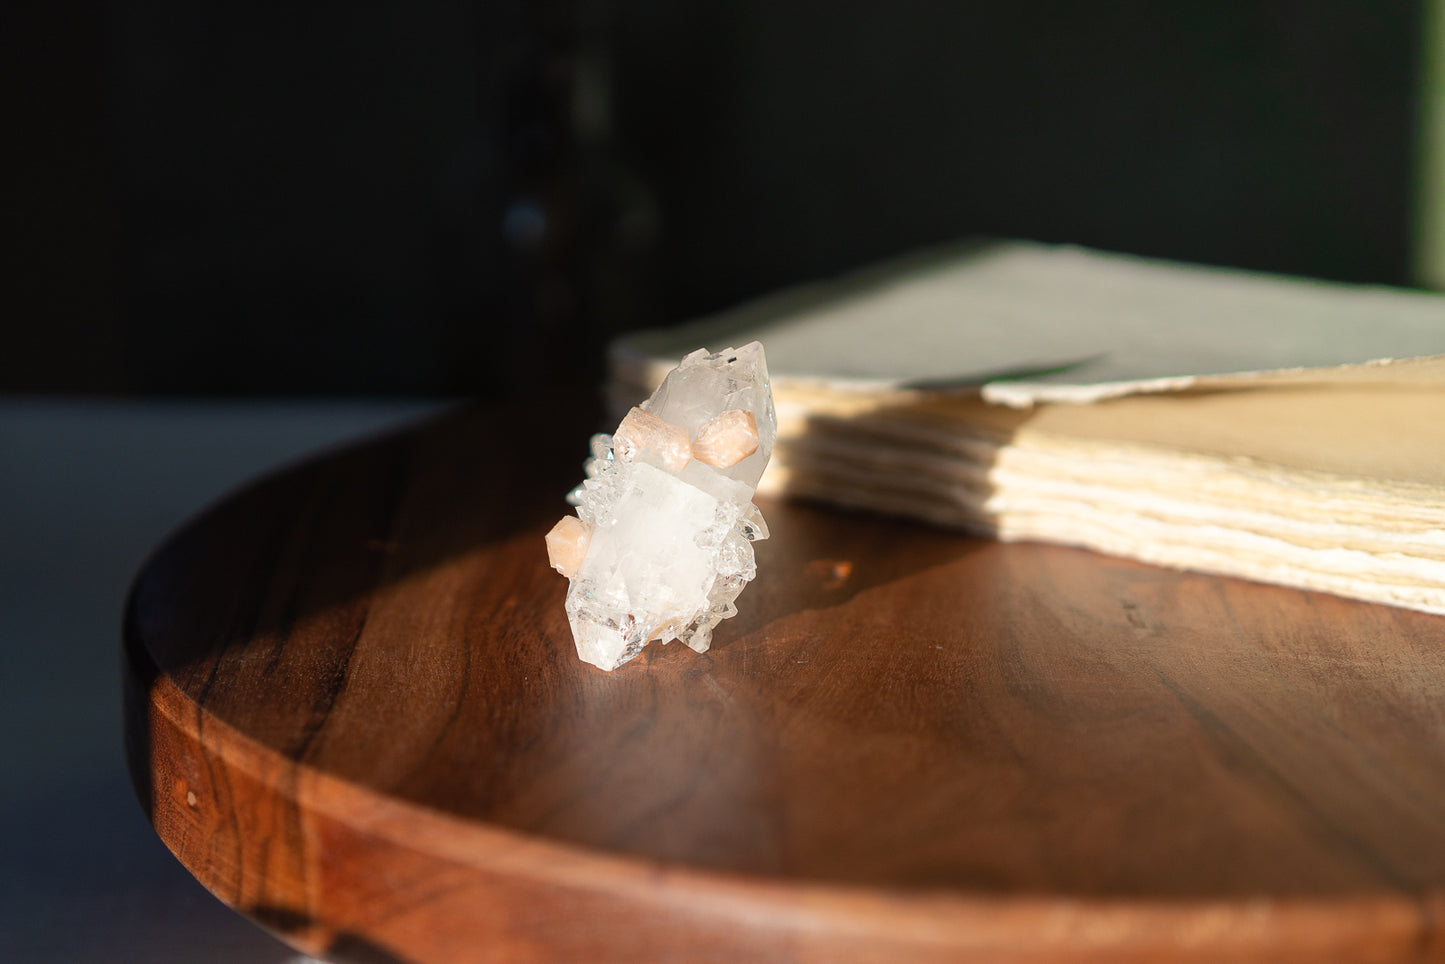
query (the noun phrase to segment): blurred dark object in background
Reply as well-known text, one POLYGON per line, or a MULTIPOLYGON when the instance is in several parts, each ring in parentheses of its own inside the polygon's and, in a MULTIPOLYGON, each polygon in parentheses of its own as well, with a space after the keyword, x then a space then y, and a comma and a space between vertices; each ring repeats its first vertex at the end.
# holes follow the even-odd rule
POLYGON ((1401 0, 1083 4, 1053 0, 984 4, 898 3, 861 8, 752 0, 703 7, 647 1, 258 7, 150 2, 9 7, 3 49, 17 121, 6 209, 20 255, 9 260, 0 390, 63 392, 505 394, 534 381, 592 374, 605 340, 623 328, 681 320, 784 285, 965 234, 1016 236, 1336 279, 1397 283, 1408 281, 1420 3, 1401 0))

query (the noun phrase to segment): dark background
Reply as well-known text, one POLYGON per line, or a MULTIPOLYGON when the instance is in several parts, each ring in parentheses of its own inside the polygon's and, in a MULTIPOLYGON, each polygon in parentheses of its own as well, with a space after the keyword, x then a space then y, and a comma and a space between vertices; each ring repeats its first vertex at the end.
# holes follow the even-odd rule
POLYGON ((499 395, 539 381, 594 373, 605 338, 626 328, 681 320, 791 282, 822 276, 920 245, 978 233, 1075 242, 1114 250, 1358 281, 1407 283, 1421 4, 1404 0, 1102 4, 1061 2, 836 4, 739 0, 721 4, 538 2, 277 5, 89 2, 7 4, 0 30, 9 146, 0 196, 11 254, 5 257, 0 392, 499 395))

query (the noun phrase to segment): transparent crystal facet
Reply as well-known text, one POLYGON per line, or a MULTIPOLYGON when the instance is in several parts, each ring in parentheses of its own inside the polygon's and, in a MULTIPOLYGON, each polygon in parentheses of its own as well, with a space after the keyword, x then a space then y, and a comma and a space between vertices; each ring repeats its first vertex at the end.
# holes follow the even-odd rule
POLYGON ((716 433, 718 424, 756 425, 757 450, 723 467, 695 459, 637 457, 648 445, 638 445, 626 459, 616 456, 613 435, 594 435, 585 468, 587 479, 567 497, 591 535, 585 555, 571 580, 566 606, 579 657, 608 671, 635 657, 649 640, 680 639, 697 652, 707 651, 715 625, 737 613, 735 599, 756 573, 752 541, 768 538, 767 528, 752 498, 776 436, 776 421, 762 346, 756 343, 712 354, 702 349, 687 356, 640 409, 667 424, 655 427, 695 442, 700 428, 716 433))

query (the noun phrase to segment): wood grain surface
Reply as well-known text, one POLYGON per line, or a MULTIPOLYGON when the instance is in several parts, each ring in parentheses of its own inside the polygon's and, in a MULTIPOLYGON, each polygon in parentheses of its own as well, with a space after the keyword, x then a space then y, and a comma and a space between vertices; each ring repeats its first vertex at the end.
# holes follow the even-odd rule
POLYGON ((219 898, 306 952, 341 961, 842 961, 1445 960, 1445 619, 1220 578, 1170 572, 1070 549, 994 543, 801 505, 764 503, 774 538, 758 546, 759 575, 706 655, 659 645, 611 675, 577 661, 562 607, 567 583, 547 567, 543 538, 579 475, 587 424, 539 425, 533 411, 463 410, 398 435, 319 458, 238 492, 174 536, 137 578, 126 623, 127 744, 137 790, 160 837, 219 898))

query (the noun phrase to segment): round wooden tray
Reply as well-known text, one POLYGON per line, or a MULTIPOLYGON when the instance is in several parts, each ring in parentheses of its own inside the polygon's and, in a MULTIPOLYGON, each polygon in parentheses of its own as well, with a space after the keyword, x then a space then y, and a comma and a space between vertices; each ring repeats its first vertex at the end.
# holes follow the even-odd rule
POLYGON ((306 952, 342 960, 776 961, 1412 959, 1445 957, 1445 619, 1318 595, 1153 568, 1065 548, 1001 544, 817 508, 764 502, 774 538, 758 546, 759 576, 706 655, 655 644, 614 674, 577 660, 562 607, 567 583, 547 567, 543 539, 578 476, 586 426, 536 427, 524 409, 457 412, 411 431, 318 459, 241 491, 175 535, 138 577, 126 624, 127 732, 133 779, 159 836, 214 894, 306 952))

